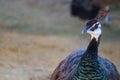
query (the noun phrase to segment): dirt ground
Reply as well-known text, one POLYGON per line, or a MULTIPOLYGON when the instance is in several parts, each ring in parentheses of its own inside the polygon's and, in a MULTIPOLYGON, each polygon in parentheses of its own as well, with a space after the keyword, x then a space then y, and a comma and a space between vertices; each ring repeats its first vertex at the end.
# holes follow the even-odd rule
MULTIPOLYGON (((60 61, 63 59, 72 52, 76 50, 86 48, 89 41, 82 37, 76 36, 66 36, 58 35, 60 36, 51 35, 47 36, 32 34, 27 34, 15 32, 4 32, 0 34, 0 80, 49 80, 51 74, 60 61)), ((120 51, 120 46, 119 48, 120 43, 118 42, 114 42, 114 46, 113 47, 113 43, 107 42, 101 42, 101 44, 99 50, 99 55, 109 59, 111 61, 116 65, 120 73, 120 51)))

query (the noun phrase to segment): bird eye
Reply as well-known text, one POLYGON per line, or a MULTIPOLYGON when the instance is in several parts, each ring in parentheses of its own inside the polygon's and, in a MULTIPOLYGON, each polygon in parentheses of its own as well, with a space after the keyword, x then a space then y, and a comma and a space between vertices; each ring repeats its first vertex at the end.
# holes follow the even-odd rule
POLYGON ((100 24, 97 24, 92 28, 89 30, 93 31, 98 28, 98 25, 100 24))
POLYGON ((96 29, 97 29, 99 24, 97 24, 93 27, 96 29))

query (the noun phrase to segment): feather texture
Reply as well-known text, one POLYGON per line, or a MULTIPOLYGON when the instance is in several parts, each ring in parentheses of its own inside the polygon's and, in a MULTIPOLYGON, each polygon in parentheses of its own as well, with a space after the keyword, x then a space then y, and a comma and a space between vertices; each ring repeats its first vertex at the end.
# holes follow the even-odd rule
MULTIPOLYGON (((71 77, 76 70, 76 69, 78 66, 79 62, 81 59, 81 58, 86 50, 80 50, 76 51, 71 54, 65 59, 60 63, 53 73, 51 77, 51 80, 70 80, 69 78, 71 77)), ((115 66, 115 65, 108 60, 104 58, 98 57, 98 60, 100 65, 105 71, 105 75, 110 77, 107 77, 109 78, 105 80, 119 80, 118 75, 119 77, 119 75, 115 66)), ((77 79, 70 79, 72 80, 76 80, 77 79)), ((90 80, 88 78, 85 80, 90 80)), ((93 80, 97 80, 99 79, 95 79, 93 80)), ((78 79, 81 80, 83 79, 78 79)))
POLYGON ((99 56, 98 55, 98 49, 100 41, 101 36, 101 32, 98 31, 98 29, 101 30, 100 22, 99 22, 95 20, 92 20, 88 22, 86 26, 83 30, 88 33, 91 34, 91 41, 90 42, 86 50, 79 50, 74 52, 67 57, 62 61, 60 63, 53 73, 51 77, 51 80, 119 80, 119 74, 114 64, 108 60, 104 58, 102 58, 99 56), (95 36, 92 36, 93 34, 95 35, 95 34, 99 36, 97 39, 95 36), (95 28, 94 30, 91 28, 95 28), (96 32, 97 31, 99 32, 96 32))

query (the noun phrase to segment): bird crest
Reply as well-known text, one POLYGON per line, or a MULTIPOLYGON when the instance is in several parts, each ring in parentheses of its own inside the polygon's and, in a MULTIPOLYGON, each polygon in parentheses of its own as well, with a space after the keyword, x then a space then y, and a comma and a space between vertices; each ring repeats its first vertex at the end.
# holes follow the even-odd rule
POLYGON ((102 9, 99 13, 97 17, 96 17, 98 21, 101 21, 105 19, 105 18, 108 14, 110 10, 109 11, 109 6, 104 6, 106 7, 102 9))

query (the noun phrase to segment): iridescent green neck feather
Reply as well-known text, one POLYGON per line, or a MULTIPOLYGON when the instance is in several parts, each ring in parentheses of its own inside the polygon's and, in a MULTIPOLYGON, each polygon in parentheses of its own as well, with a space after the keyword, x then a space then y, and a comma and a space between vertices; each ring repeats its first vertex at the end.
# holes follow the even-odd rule
POLYGON ((105 73, 103 69, 100 67, 100 63, 98 61, 98 44, 99 42, 95 40, 97 39, 93 38, 88 46, 87 50, 86 51, 81 59, 81 60, 77 68, 74 72, 70 79, 68 80, 107 80, 106 76, 105 78, 105 73))

